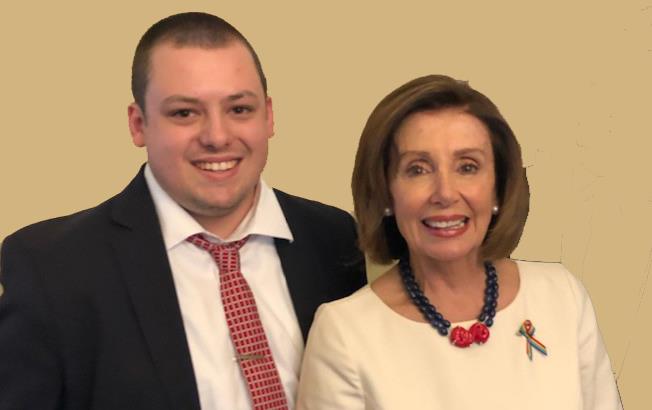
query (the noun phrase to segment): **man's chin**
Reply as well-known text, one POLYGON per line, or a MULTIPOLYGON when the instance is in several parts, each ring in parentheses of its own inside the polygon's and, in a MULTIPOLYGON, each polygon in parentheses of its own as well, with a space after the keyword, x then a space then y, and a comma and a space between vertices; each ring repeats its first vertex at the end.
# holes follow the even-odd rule
POLYGON ((203 218, 223 218, 235 214, 240 214, 244 217, 253 204, 253 200, 254 196, 250 195, 231 195, 229 196, 217 196, 209 198, 194 198, 185 208, 192 216, 203 218))
POLYGON ((213 217, 225 217, 237 211, 242 201, 234 201, 223 200, 219 201, 202 201, 201 203, 195 202, 190 206, 184 208, 192 215, 198 217, 210 218, 213 217))

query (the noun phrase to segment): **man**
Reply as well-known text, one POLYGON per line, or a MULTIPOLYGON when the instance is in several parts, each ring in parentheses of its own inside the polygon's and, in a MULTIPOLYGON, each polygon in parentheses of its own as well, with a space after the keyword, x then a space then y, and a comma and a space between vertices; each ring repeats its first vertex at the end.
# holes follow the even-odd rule
POLYGON ((247 40, 234 28, 216 16, 200 13, 183 13, 159 21, 144 34, 135 53, 131 83, 135 102, 128 107, 129 126, 135 146, 147 148, 148 162, 124 191, 95 208, 30 226, 8 237, 2 245, 0 280, 5 288, 0 300, 0 409, 222 409, 259 408, 244 364, 266 359, 282 392, 279 406, 264 408, 292 408, 303 346, 317 305, 350 294, 365 283, 363 255, 357 250, 353 219, 341 210, 272 190, 259 178, 267 159, 268 140, 273 134, 273 111, 260 62, 247 40), (235 268, 245 279, 255 299, 255 318, 262 326, 269 355, 243 353, 237 339, 220 283, 225 281, 219 255, 204 251, 237 240, 235 268))

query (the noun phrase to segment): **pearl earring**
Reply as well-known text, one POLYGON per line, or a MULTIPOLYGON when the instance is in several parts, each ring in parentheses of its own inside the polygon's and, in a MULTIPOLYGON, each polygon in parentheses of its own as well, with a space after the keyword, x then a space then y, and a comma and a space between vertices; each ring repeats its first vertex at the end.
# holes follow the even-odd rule
POLYGON ((386 207, 383 212, 385 217, 388 217, 393 215, 393 211, 388 207, 386 207))
POLYGON ((499 209, 498 205, 494 205, 492 208, 492 213, 493 215, 497 215, 499 211, 499 209))

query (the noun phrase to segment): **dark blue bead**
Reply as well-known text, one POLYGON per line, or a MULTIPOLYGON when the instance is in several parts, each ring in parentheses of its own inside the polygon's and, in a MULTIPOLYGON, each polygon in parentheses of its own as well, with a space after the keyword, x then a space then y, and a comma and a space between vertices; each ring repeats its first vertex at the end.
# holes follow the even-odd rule
MULTIPOLYGON (((415 279, 409 263, 409 255, 404 255, 399 261, 399 271, 405 288, 407 293, 415 305, 421 312, 424 318, 443 336, 447 335, 451 323, 442 316, 430 302, 419 287, 415 279)), ((489 261, 484 262, 486 279, 485 278, 484 303, 481 313, 478 317, 479 321, 483 322, 488 326, 492 326, 498 296, 498 279, 495 268, 489 261)))

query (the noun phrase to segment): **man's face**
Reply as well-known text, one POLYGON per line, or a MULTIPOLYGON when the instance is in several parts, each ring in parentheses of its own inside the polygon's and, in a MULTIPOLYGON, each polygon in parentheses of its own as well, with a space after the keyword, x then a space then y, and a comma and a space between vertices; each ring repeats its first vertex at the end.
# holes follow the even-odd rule
POLYGON ((176 47, 171 43, 161 43, 152 49, 148 87, 145 96, 146 116, 135 103, 129 107, 129 123, 134 145, 147 148, 148 162, 158 182, 167 193, 209 231, 225 236, 232 232, 253 205, 260 175, 265 165, 268 151, 268 140, 273 134, 273 116, 271 99, 266 97, 252 57, 246 47, 239 42, 235 41, 220 48, 176 47))

